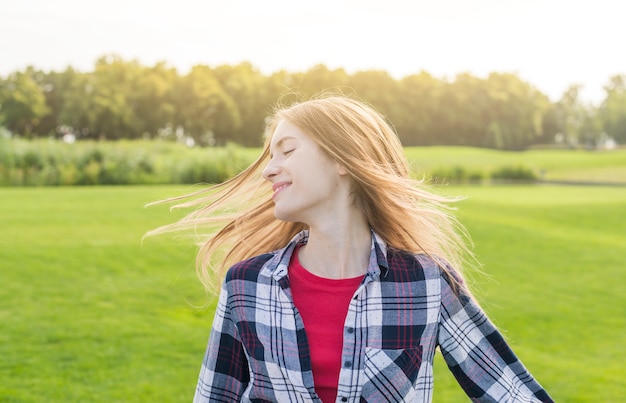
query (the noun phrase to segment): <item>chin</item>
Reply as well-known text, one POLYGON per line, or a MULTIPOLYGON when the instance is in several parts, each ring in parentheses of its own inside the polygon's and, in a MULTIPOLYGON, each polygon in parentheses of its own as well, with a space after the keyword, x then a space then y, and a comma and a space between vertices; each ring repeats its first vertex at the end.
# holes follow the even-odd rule
POLYGON ((292 213, 294 212, 285 211, 284 209, 280 209, 276 207, 275 207, 274 211, 274 215, 277 219, 288 222, 294 222, 298 221, 295 214, 292 213))
POLYGON ((276 213, 274 214, 276 218, 282 221, 290 222, 294 222, 298 220, 293 219, 288 215, 284 215, 276 213))

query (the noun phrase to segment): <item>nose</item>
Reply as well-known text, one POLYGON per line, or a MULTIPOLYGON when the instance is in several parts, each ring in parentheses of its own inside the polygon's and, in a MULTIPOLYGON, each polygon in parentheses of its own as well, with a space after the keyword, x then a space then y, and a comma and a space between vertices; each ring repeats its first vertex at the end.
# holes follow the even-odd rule
POLYGON ((266 180, 271 181, 273 177, 275 177, 279 172, 280 168, 275 159, 272 158, 265 167, 262 172, 262 175, 266 180))

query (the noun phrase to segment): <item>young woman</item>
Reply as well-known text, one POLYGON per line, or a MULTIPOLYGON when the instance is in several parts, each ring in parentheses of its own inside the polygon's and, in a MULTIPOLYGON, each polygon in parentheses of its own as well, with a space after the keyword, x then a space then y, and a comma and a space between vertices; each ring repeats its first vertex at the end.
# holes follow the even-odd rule
POLYGON ((222 285, 209 342, 195 395, 195 402, 275 401, 282 402, 429 402, 433 394, 433 357, 438 346, 448 366, 469 397, 476 401, 553 401, 521 363, 469 293, 461 274, 461 266, 471 257, 458 224, 448 212, 448 199, 428 191, 424 183, 410 178, 408 164, 396 134, 379 114, 361 102, 338 96, 310 100, 277 111, 268 125, 266 142, 260 158, 235 178, 208 190, 189 195, 179 206, 198 208, 182 220, 159 231, 189 228, 217 228, 200 246, 197 265, 208 288, 217 277, 222 285))

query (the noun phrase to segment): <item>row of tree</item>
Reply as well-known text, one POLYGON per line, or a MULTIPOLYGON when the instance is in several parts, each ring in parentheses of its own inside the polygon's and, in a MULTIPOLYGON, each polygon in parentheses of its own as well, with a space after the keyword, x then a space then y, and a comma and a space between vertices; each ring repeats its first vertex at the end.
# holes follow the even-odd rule
POLYGON ((60 72, 44 72, 31 67, 0 79, 0 124, 13 133, 26 137, 70 135, 90 139, 151 138, 193 139, 197 145, 221 145, 231 141, 246 146, 260 146, 266 117, 277 102, 287 103, 329 90, 355 96, 373 105, 393 123, 404 145, 461 145, 509 149, 521 149, 539 143, 553 143, 555 138, 567 144, 594 144, 608 137, 626 144, 626 74, 611 77, 605 87, 606 97, 599 106, 582 103, 579 97, 580 86, 572 85, 556 103, 537 89, 514 74, 494 73, 483 79, 469 74, 459 74, 453 80, 437 79, 425 71, 396 80, 384 71, 372 70, 349 74, 343 69, 330 70, 323 65, 317 65, 305 72, 280 71, 266 76, 249 64, 213 67, 198 65, 183 75, 163 62, 150 67, 114 56, 104 56, 97 61, 92 72, 80 72, 70 68, 60 72))

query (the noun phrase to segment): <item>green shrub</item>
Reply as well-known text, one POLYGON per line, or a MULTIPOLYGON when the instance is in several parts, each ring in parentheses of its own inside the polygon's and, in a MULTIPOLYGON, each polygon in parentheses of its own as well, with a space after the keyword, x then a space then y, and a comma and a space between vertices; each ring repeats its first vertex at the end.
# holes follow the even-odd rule
POLYGON ((530 169, 526 167, 519 165, 514 166, 505 166, 492 171, 491 178, 495 180, 516 181, 534 181, 538 179, 535 173, 530 169))
POLYGON ((2 138, 0 142, 0 186, 47 186, 70 185, 121 185, 144 184, 173 184, 214 183, 221 182, 235 175, 252 162, 256 154, 232 144, 219 148, 198 148, 190 149, 180 144, 167 142, 145 141, 96 142, 90 141, 68 144, 52 139, 25 140, 2 138))
POLYGON ((431 173, 432 180, 437 183, 455 183, 478 182, 483 181, 483 173, 478 170, 470 170, 465 167, 458 165, 447 167, 438 167, 432 170, 431 173))

